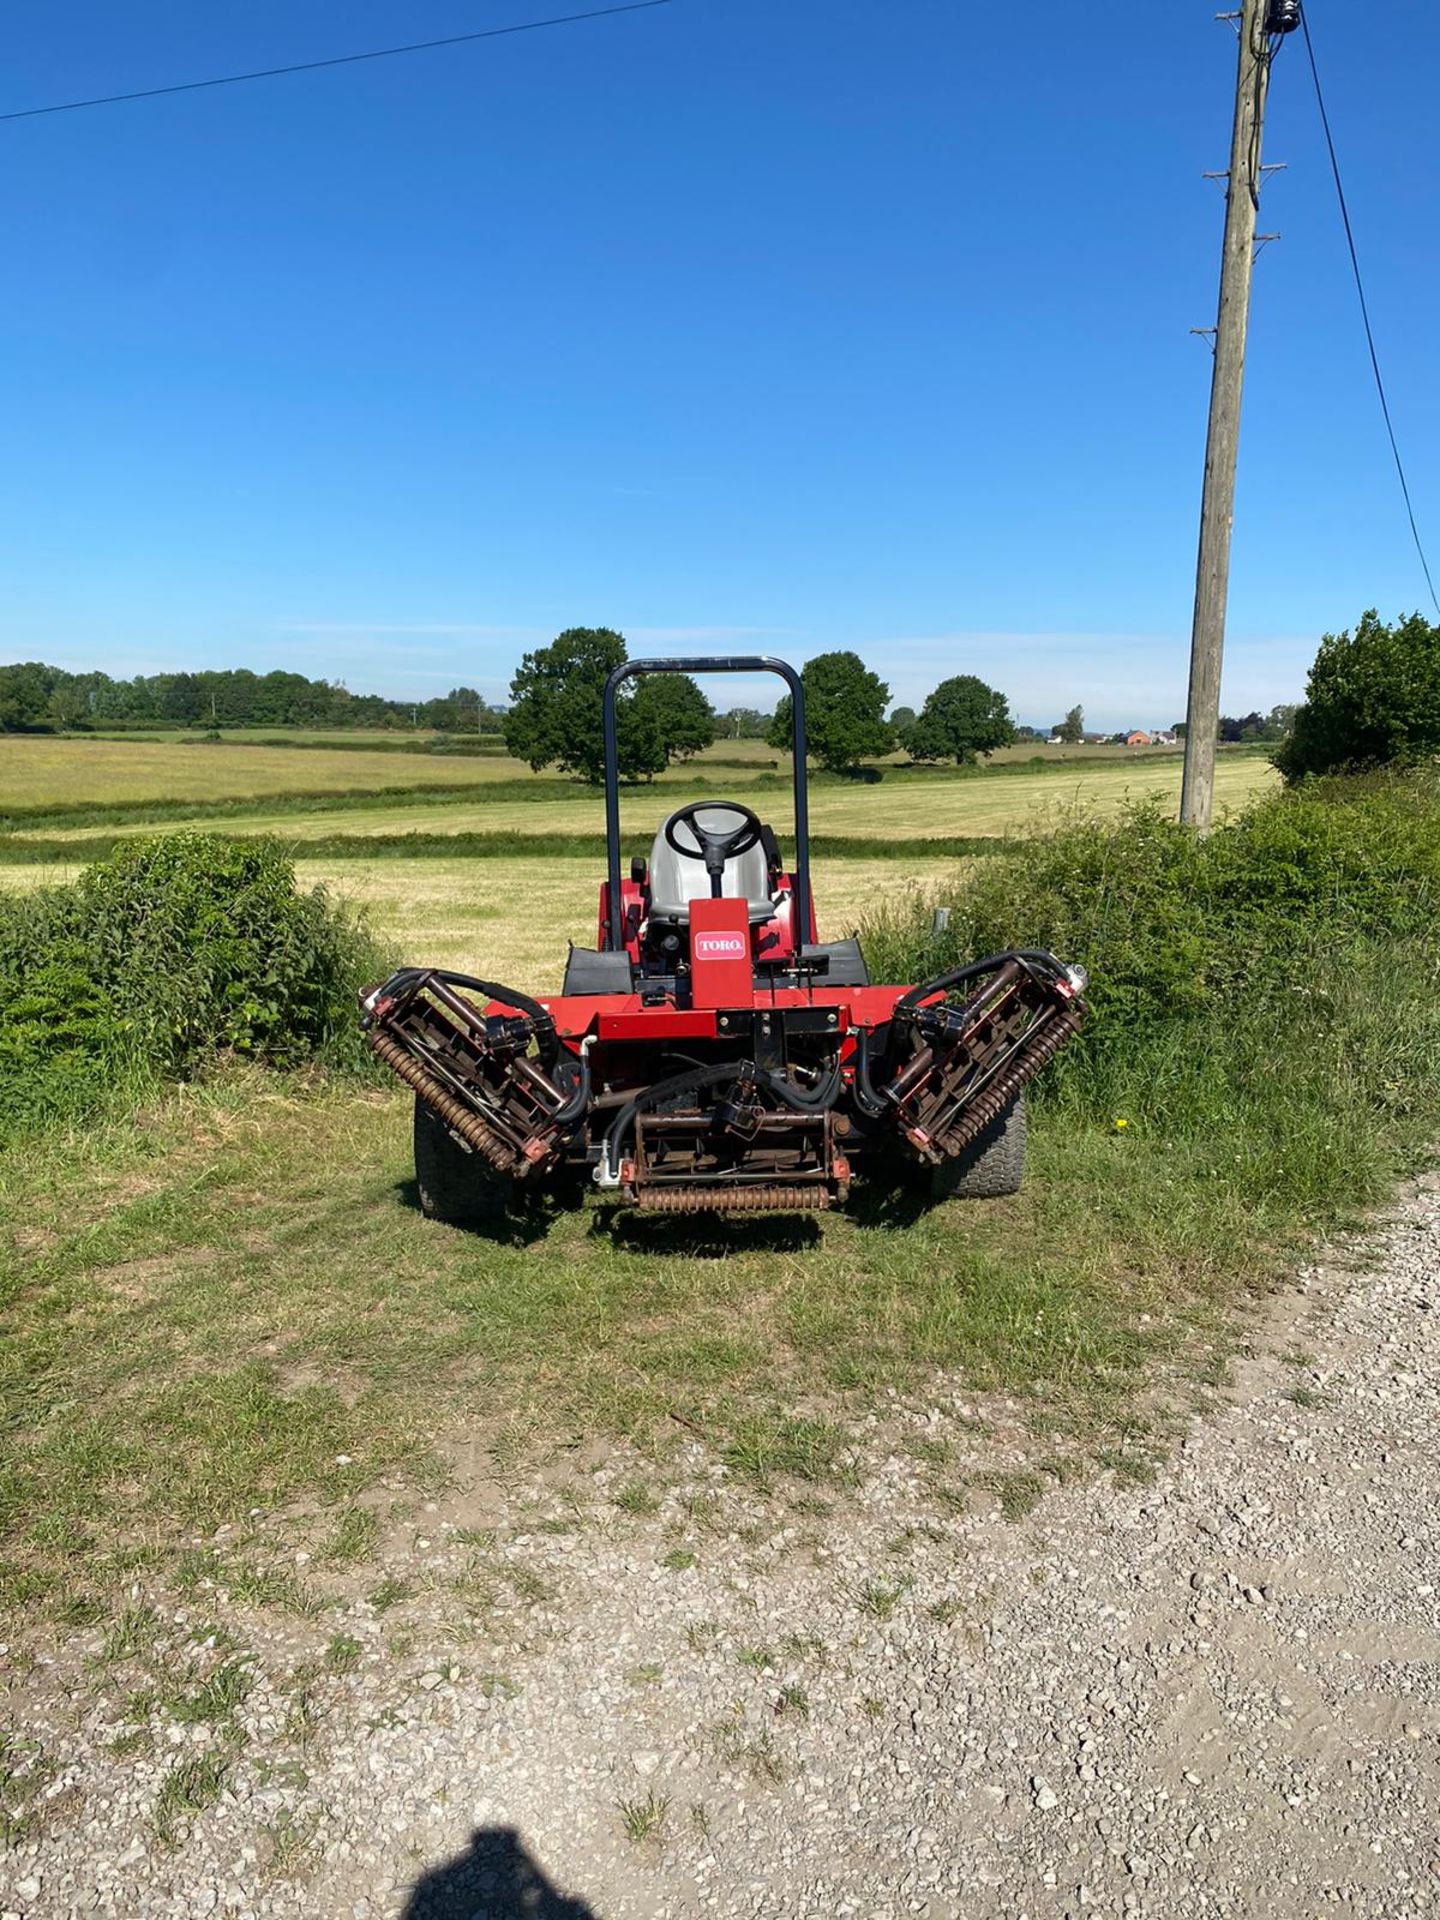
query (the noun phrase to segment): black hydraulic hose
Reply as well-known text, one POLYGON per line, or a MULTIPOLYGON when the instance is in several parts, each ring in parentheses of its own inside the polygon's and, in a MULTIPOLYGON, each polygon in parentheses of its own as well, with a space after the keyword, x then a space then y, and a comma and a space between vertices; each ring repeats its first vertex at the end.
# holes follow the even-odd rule
POLYGON ((584 1116, 589 1106, 591 1090, 591 1076, 588 1055, 583 1046, 579 1058, 579 1073, 575 1090, 564 1103, 552 1116, 553 1123, 562 1127, 571 1127, 584 1116))
POLYGON ((952 969, 927 982, 912 988, 895 1002, 895 1015, 912 1012, 919 1002, 981 974, 995 971, 1008 962, 1018 961, 1030 971, 1043 970, 1055 981, 1064 978, 1064 969, 1056 957, 1047 951, 1017 949, 991 955, 952 969))
POLYGON ((621 1143, 639 1111, 661 1100, 674 1097, 738 1078, 741 1064, 732 1061, 694 1069, 661 1082, 635 1096, 617 1114, 606 1134, 605 1154, 611 1168, 616 1167, 621 1143))
POLYGON ((859 1027, 856 1033, 854 1072, 854 1094, 857 1107, 870 1119, 883 1117, 888 1110, 885 1103, 875 1091, 870 1077, 869 1064, 870 1029, 859 1027))
POLYGON ((723 1083, 747 1079, 770 1092, 792 1109, 805 1113, 820 1113, 834 1106, 843 1083, 838 1058, 830 1077, 809 1095, 802 1093, 780 1074, 759 1068, 753 1061, 729 1061, 701 1067, 673 1077, 639 1093, 620 1109, 606 1134, 605 1153, 609 1166, 616 1167, 622 1142, 638 1114, 661 1101, 723 1083))
POLYGON ((785 1104, 800 1112, 817 1112, 826 1110, 834 1105, 841 1089, 842 1077, 838 1055, 829 1077, 809 1093, 803 1092, 781 1074, 767 1070, 760 1070, 761 1083, 767 1087, 785 1104))
POLYGON ((384 995, 399 994, 411 991, 426 977, 433 977, 450 986, 481 993, 489 999, 521 1010, 532 1022, 541 1059, 547 1070, 552 1068, 559 1056, 559 1042, 553 1017, 539 1002, 517 990, 502 984, 439 968, 405 968, 392 975, 379 990, 384 995))

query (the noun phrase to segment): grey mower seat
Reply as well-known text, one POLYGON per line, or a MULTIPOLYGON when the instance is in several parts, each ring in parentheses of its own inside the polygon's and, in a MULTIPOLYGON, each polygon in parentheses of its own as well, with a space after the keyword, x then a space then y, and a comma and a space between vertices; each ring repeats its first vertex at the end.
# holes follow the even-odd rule
MULTIPOLYGON (((650 860, 651 917, 683 925, 688 924, 690 901, 711 896, 710 878, 697 840, 687 821, 676 826, 676 839, 694 851, 679 855, 666 840, 666 829, 675 816, 670 815, 655 837, 650 860)), ((745 852, 726 860, 722 881, 722 898, 746 899, 752 924, 767 922, 774 914, 775 902, 769 890, 767 857, 763 846, 758 843, 745 852)), ((720 801, 699 811, 699 820, 710 831, 723 833, 739 825, 737 810, 720 801)))

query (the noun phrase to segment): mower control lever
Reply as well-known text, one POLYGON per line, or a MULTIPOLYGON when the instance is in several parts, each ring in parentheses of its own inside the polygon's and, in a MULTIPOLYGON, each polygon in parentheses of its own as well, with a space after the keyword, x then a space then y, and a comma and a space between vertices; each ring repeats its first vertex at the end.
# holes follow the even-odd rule
POLYGON ((758 815, 738 803, 701 801, 678 810, 665 822, 664 837, 671 849, 684 857, 693 857, 697 847, 684 845, 677 837, 677 829, 686 825, 694 837, 710 878, 712 899, 722 897, 724 868, 728 860, 749 851, 760 842, 764 829, 758 815), (739 816, 739 824, 729 831, 716 831, 701 824, 698 816, 703 813, 728 813, 739 816))

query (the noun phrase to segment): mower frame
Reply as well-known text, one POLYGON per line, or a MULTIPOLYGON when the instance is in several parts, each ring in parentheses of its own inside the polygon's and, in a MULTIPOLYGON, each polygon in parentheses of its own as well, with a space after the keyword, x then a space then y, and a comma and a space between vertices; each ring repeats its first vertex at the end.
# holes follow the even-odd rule
MULTIPOLYGON (((617 1203, 678 1214, 820 1209, 846 1201, 854 1156, 926 1176, 964 1174, 1007 1128, 1024 1086, 1081 1024, 1085 975, 1045 952, 1017 949, 960 964, 918 985, 872 983, 857 938, 819 943, 811 888, 805 695, 799 672, 770 655, 628 660, 609 673, 602 695, 606 861, 593 949, 571 946, 561 992, 535 997, 502 984, 431 968, 405 968, 360 997, 370 1046, 416 1094, 428 1162, 451 1154, 454 1190, 467 1191, 467 1164, 522 1193, 582 1169, 617 1203), (712 892, 679 905, 654 893, 651 863, 637 857, 622 871, 618 699, 627 682, 652 673, 778 676, 790 692, 795 845, 788 863, 772 830, 753 813, 749 821, 766 853, 766 900, 722 890, 723 838, 700 840, 712 892)), ((686 817, 730 804, 719 798, 677 810, 686 817)), ((984 1191, 1011 1191, 1019 1176, 1007 1163, 1006 1180, 984 1191)))
POLYGON ((662 658, 628 661, 613 670, 607 678, 603 696, 604 776, 608 879, 609 883, 606 950, 623 948, 622 865, 620 817, 617 702, 620 689, 627 681, 652 674, 775 674, 787 683, 792 703, 792 769, 795 849, 793 874, 794 924, 802 930, 809 926, 811 896, 809 851, 806 713, 802 678, 791 665, 773 656, 704 656, 694 659, 662 658))

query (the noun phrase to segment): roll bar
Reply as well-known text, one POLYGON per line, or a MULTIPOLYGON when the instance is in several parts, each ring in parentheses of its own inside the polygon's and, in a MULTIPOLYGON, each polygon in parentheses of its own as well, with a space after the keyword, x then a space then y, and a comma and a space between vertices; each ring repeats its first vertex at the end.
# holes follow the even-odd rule
POLYGON ((660 658, 625 662, 610 673, 603 692, 604 769, 609 900, 608 947, 615 952, 624 946, 621 894, 621 864, 617 727, 617 696, 619 688, 630 679, 653 673, 713 674, 771 672, 785 680, 792 699, 792 748, 795 838, 794 903, 797 948, 809 938, 810 887, 806 764, 807 748, 804 693, 799 674, 787 663, 772 656, 708 656, 691 659, 660 658))

